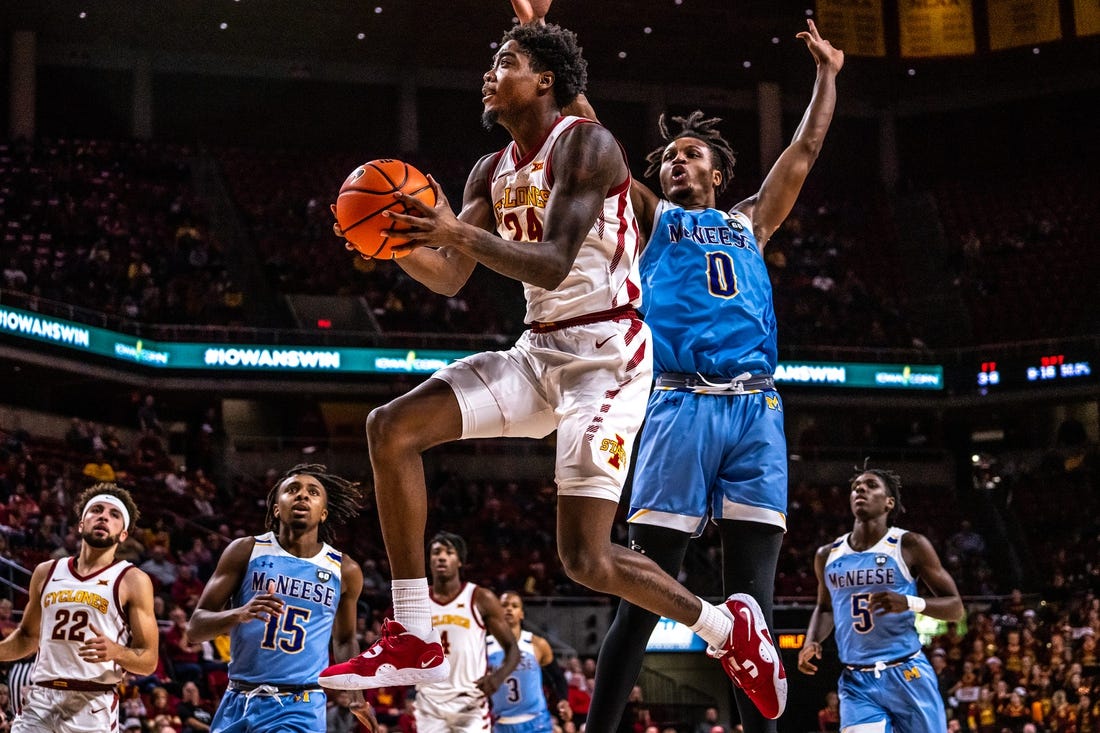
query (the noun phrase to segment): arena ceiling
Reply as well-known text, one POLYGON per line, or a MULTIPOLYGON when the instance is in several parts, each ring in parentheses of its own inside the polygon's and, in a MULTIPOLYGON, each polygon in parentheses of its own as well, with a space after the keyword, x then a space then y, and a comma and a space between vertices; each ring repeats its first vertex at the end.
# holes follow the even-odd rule
MULTIPOLYGON (((316 68, 338 64, 394 68, 483 71, 493 51, 490 46, 513 21, 508 0, 104 0, 24 0, 0 3, 0 26, 35 31, 40 49, 71 48, 74 54, 95 54, 97 49, 116 49, 165 55, 263 59, 279 62, 297 74, 308 77, 316 68)), ((664 84, 674 81, 691 86, 750 87, 762 78, 805 85, 813 72, 803 44, 794 37, 812 13, 813 0, 555 0, 550 19, 577 31, 589 61, 592 82, 664 84)), ((1052 43, 1033 56, 1030 49, 949 61, 904 62, 891 55, 884 59, 848 58, 844 84, 869 100, 894 101, 913 93, 941 91, 969 83, 978 90, 997 82, 1014 83, 1088 74, 1095 84, 1100 38, 1052 43)))

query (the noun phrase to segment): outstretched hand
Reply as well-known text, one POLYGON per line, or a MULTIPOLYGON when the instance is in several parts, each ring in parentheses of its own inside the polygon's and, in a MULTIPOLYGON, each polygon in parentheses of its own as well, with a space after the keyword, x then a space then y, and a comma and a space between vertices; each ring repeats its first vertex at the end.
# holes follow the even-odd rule
POLYGON ((812 660, 821 658, 821 644, 817 642, 807 641, 799 652, 798 657, 798 670, 805 674, 812 675, 816 673, 818 669, 817 665, 812 660))
POLYGON ((819 67, 831 68, 835 72, 839 72, 844 63, 844 52, 833 47, 830 41, 822 38, 812 19, 807 19, 808 30, 799 33, 795 36, 804 41, 819 67))
POLYGON ((512 7, 521 25, 532 23, 541 24, 545 24, 545 17, 549 10, 552 0, 511 0, 512 7))

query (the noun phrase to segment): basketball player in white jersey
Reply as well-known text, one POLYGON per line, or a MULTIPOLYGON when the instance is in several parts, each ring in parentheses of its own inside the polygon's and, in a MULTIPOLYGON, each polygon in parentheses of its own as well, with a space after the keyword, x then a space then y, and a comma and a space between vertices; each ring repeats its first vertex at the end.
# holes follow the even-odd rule
POLYGON ((487 733, 491 730, 489 699, 518 664, 520 654, 499 600, 492 591, 461 579, 461 568, 466 559, 466 545, 462 538, 452 533, 440 532, 430 542, 429 559, 432 581, 430 592, 432 623, 439 634, 450 668, 449 678, 439 682, 418 684, 414 701, 418 733, 487 733), (489 673, 486 649, 487 633, 492 635, 505 652, 501 667, 489 673))
POLYGON ((0 662, 21 658, 38 650, 38 654, 23 710, 12 726, 13 733, 105 733, 118 731, 118 698, 115 690, 126 671, 142 677, 154 673, 158 660, 158 632, 153 609, 153 587, 148 575, 128 562, 114 559, 117 545, 126 539, 139 514, 130 493, 111 483, 99 483, 86 490, 78 499, 80 519, 77 529, 83 541, 78 556, 44 562, 36 567, 31 578, 28 601, 20 626, 0 643, 0 662))
POLYGON ((529 328, 509 351, 480 353, 446 366, 411 391, 372 412, 366 423, 379 516, 391 567, 395 621, 377 643, 361 655, 324 671, 321 684, 349 689, 438 681, 448 676, 438 634, 432 627, 423 543, 428 501, 421 454, 433 446, 459 439, 502 437, 544 437, 556 429, 557 545, 564 569, 574 581, 689 625, 724 656, 735 646, 759 646, 751 634, 732 635, 734 620, 730 613, 693 595, 649 558, 610 541, 611 530, 648 396, 652 371, 649 330, 635 312, 641 293, 637 267, 638 229, 629 195, 631 178, 622 148, 608 130, 590 120, 562 115, 563 107, 584 91, 588 70, 573 33, 555 25, 524 25, 508 30, 482 81, 483 122, 503 126, 513 138, 504 149, 480 159, 468 178, 461 212, 456 216, 438 184, 432 181, 438 202, 433 208, 400 194, 394 194, 419 216, 391 215, 396 225, 411 230, 400 267, 436 293, 458 293, 478 263, 524 283, 529 328))

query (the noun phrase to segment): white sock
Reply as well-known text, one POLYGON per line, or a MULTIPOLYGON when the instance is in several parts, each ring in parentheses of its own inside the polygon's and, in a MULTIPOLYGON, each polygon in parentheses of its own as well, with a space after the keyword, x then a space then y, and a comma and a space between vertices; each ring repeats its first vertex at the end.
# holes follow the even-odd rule
POLYGON ((421 638, 426 638, 432 629, 430 605, 427 577, 409 579, 394 579, 391 583, 394 611, 394 620, 401 624, 408 631, 421 638))
POLYGON ((720 649, 724 647, 732 630, 732 621, 730 617, 723 613, 715 606, 700 598, 702 605, 702 609, 698 620, 690 628, 711 646, 720 649))

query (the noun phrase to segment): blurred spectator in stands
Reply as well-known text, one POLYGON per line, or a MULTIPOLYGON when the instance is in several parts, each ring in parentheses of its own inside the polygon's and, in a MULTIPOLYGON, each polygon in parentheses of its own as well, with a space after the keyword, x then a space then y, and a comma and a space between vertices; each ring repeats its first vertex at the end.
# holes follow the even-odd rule
POLYGON ((185 495, 190 487, 190 483, 187 477, 187 469, 185 465, 179 464, 174 471, 166 473, 164 479, 166 487, 174 494, 179 495, 185 495))
POLYGON ((77 417, 73 417, 69 427, 64 436, 64 440, 69 449, 76 453, 90 453, 92 449, 90 433, 87 426, 84 421, 77 417))
POLYGON ((155 730, 160 731, 163 726, 168 726, 177 731, 180 723, 177 713, 178 700, 169 694, 168 690, 161 685, 153 688, 149 695, 149 699, 146 705, 149 718, 153 719, 156 726, 155 730))
POLYGON ((57 521, 53 515, 42 515, 34 532, 27 542, 28 546, 36 550, 49 554, 62 546, 62 539, 58 532, 57 521))
POLYGON ((193 496, 192 501, 196 513, 195 517, 210 517, 215 515, 214 507, 212 503, 216 496, 216 488, 212 482, 203 475, 202 469, 196 469, 195 474, 195 480, 192 486, 192 492, 193 496))
POLYGON ((416 733, 417 730, 416 723, 414 703, 414 694, 408 694, 405 699, 403 709, 396 724, 396 730, 402 733, 416 733))
POLYGON ((93 459, 86 463, 81 473, 92 483, 109 482, 116 482, 116 472, 114 468, 107 460, 103 450, 95 450, 93 459))
POLYGON ((717 708, 713 706, 709 706, 704 710, 703 719, 696 724, 694 728, 694 733, 710 733, 715 726, 724 726, 719 720, 719 713, 717 708))
POLYGON ((177 707, 177 714, 181 722, 181 733, 205 733, 211 730, 210 724, 213 718, 213 706, 201 698, 199 687, 193 682, 188 682, 183 685, 181 694, 182 698, 177 707))
POLYGON ((166 518, 164 514, 159 514, 152 522, 151 526, 145 528, 143 532, 143 536, 144 545, 150 549, 160 544, 168 550, 171 546, 171 537, 166 518))
POLYGON ((41 513, 40 508, 34 498, 29 495, 24 481, 15 484, 13 492, 8 501, 7 508, 9 517, 8 524, 14 528, 18 528, 20 534, 32 524, 37 521, 41 513))
POLYGON ((0 638, 5 638, 20 625, 12 618, 13 604, 11 600, 3 597, 0 601, 0 638))
POLYGON ((200 579, 204 579, 209 578, 212 573, 214 566, 214 558, 203 537, 194 537, 190 548, 180 556, 180 563, 192 566, 196 569, 197 575, 200 579))
POLYGON ((162 435, 164 431, 163 425, 158 418, 155 406, 155 397, 151 394, 146 394, 137 412, 137 417, 138 429, 143 432, 151 430, 158 435, 162 435))
POLYGON ((10 689, 7 684, 0 683, 0 733, 7 733, 11 730, 11 726, 15 716, 12 702, 10 689))
POLYGON ((183 563, 178 566, 178 577, 170 587, 170 596, 172 601, 189 613, 194 609, 204 586, 203 582, 196 576, 195 568, 189 564, 183 563))
POLYGON ((326 714, 326 733, 355 733, 358 729, 358 720, 350 709, 351 699, 351 692, 343 690, 331 692, 330 704, 326 714))
POLYGON ((147 429, 141 433, 137 440, 132 455, 131 466, 137 472, 148 474, 153 474, 159 471, 172 471, 175 466, 173 461, 168 457, 162 440, 154 430, 147 429))
MULTIPOLYGON (((75 527, 70 527, 62 539, 60 546, 51 553, 51 559, 61 559, 72 556, 76 556, 79 551, 79 547, 80 539, 76 531, 75 527)), ((116 556, 120 559, 130 559, 121 557, 116 549, 116 556)), ((122 549, 121 543, 118 550, 122 549)))
POLYGON ((164 649, 172 679, 177 682, 186 681, 199 682, 202 678, 202 669, 200 661, 201 644, 191 644, 187 638, 186 633, 188 613, 178 605, 172 605, 168 613, 171 625, 163 634, 164 649))
POLYGON ((986 548, 985 541, 979 533, 973 530, 971 523, 965 519, 960 522, 959 530, 948 539, 948 551, 957 554, 964 562, 974 557, 983 555, 986 548))
POLYGON ((1055 690, 1051 697, 1051 711, 1047 721, 1051 733, 1077 733, 1077 711, 1069 702, 1064 690, 1055 690))
POLYGON ((149 558, 138 567, 145 572, 152 578, 159 589, 166 589, 171 587, 178 577, 178 569, 176 564, 169 559, 166 545, 156 544, 149 548, 149 558))
POLYGON ((840 720, 839 713, 839 700, 837 692, 833 691, 828 691, 825 696, 825 706, 817 712, 817 716, 819 733, 832 733, 840 730, 839 724, 840 720))
POLYGON ((1007 700, 997 707, 997 724, 1002 730, 1006 729, 1014 733, 1022 733, 1024 724, 1030 720, 1031 712, 1025 702, 1026 692, 1023 688, 1018 687, 1011 691, 1007 700))

